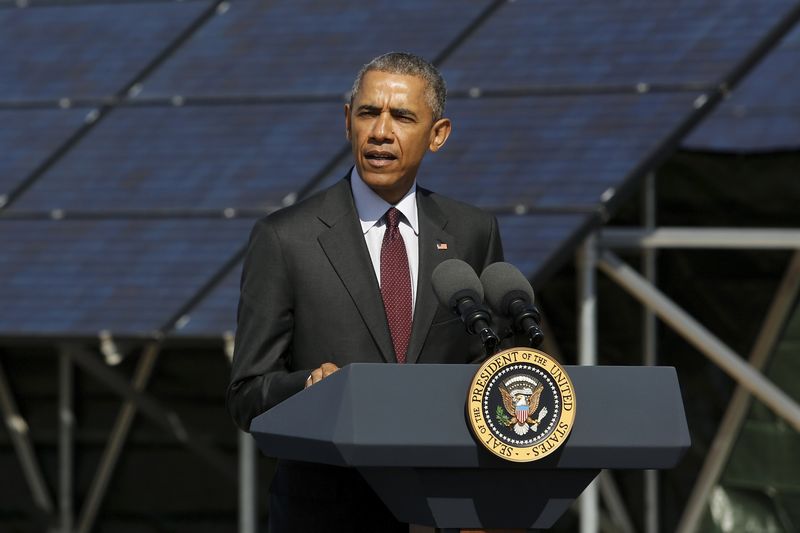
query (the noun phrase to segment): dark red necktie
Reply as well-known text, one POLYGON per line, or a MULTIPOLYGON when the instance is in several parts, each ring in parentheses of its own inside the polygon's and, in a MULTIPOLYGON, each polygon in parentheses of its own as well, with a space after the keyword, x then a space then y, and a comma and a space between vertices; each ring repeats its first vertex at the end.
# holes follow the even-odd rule
POLYGON ((388 323, 398 363, 405 363, 407 350, 411 333, 412 321, 412 296, 410 270, 404 241, 399 230, 399 224, 402 213, 392 206, 385 215, 386 228, 382 244, 380 265, 381 287, 381 292, 388 323))

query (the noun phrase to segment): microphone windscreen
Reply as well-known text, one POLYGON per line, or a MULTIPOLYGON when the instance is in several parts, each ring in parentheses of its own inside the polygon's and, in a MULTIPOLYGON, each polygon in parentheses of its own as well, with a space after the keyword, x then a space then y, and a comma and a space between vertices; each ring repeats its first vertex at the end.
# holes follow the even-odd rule
POLYGON ((439 264, 432 273, 432 284, 434 292, 442 305, 450 309, 454 308, 458 300, 465 297, 470 297, 477 303, 482 303, 484 294, 483 287, 476 273, 470 265, 460 259, 448 259, 439 264))
POLYGON ((534 292, 529 282, 516 266, 506 262, 497 262, 486 267, 481 275, 480 280, 484 289, 486 300, 494 311, 502 315, 509 315, 509 304, 515 299, 521 299, 530 304, 534 304, 534 292))

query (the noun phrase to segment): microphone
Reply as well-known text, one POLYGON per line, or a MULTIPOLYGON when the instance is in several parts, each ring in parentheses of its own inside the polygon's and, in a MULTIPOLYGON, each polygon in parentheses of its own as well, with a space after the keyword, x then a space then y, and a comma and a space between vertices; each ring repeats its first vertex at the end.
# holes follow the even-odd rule
POLYGON ((480 280, 483 285, 488 303, 494 311, 500 315, 511 318, 514 331, 528 336, 531 347, 536 348, 543 342, 544 336, 540 328, 541 316, 538 310, 534 305, 534 292, 528 280, 514 265, 504 262, 497 262, 486 267, 481 275, 480 280))
POLYGON ((490 328, 491 318, 488 308, 483 304, 484 289, 475 271, 465 262, 458 259, 448 259, 439 264, 432 273, 432 283, 433 289, 440 303, 462 319, 468 333, 479 335, 487 356, 495 353, 500 340, 496 333, 490 328))

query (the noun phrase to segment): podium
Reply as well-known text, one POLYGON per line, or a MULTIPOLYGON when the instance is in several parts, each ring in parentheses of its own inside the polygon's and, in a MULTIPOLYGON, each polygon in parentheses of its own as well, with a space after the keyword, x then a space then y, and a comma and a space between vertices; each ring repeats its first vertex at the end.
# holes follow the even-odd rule
POLYGON ((321 382, 293 396, 254 419, 250 429, 261 451, 267 456, 356 468, 399 521, 444 528, 513 528, 546 529, 552 526, 602 469, 664 469, 674 467, 691 444, 677 378, 674 367, 565 366, 576 391, 576 416, 571 434, 562 448, 541 460, 528 463, 511 463, 494 456, 473 438, 466 420, 467 391, 478 365, 350 364, 321 382))

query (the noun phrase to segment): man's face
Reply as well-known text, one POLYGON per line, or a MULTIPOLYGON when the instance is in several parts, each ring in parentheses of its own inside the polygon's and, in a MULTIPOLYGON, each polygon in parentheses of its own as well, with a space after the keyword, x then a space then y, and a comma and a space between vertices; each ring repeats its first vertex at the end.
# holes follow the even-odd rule
POLYGON ((419 77, 376 71, 369 71, 363 75, 359 90, 351 105, 345 105, 347 137, 351 144, 356 166, 364 182, 382 198, 392 204, 399 202, 414 182, 419 166, 427 150, 436 151, 443 146, 451 130, 450 120, 444 118, 434 122, 432 112, 425 98, 426 82, 419 77))

